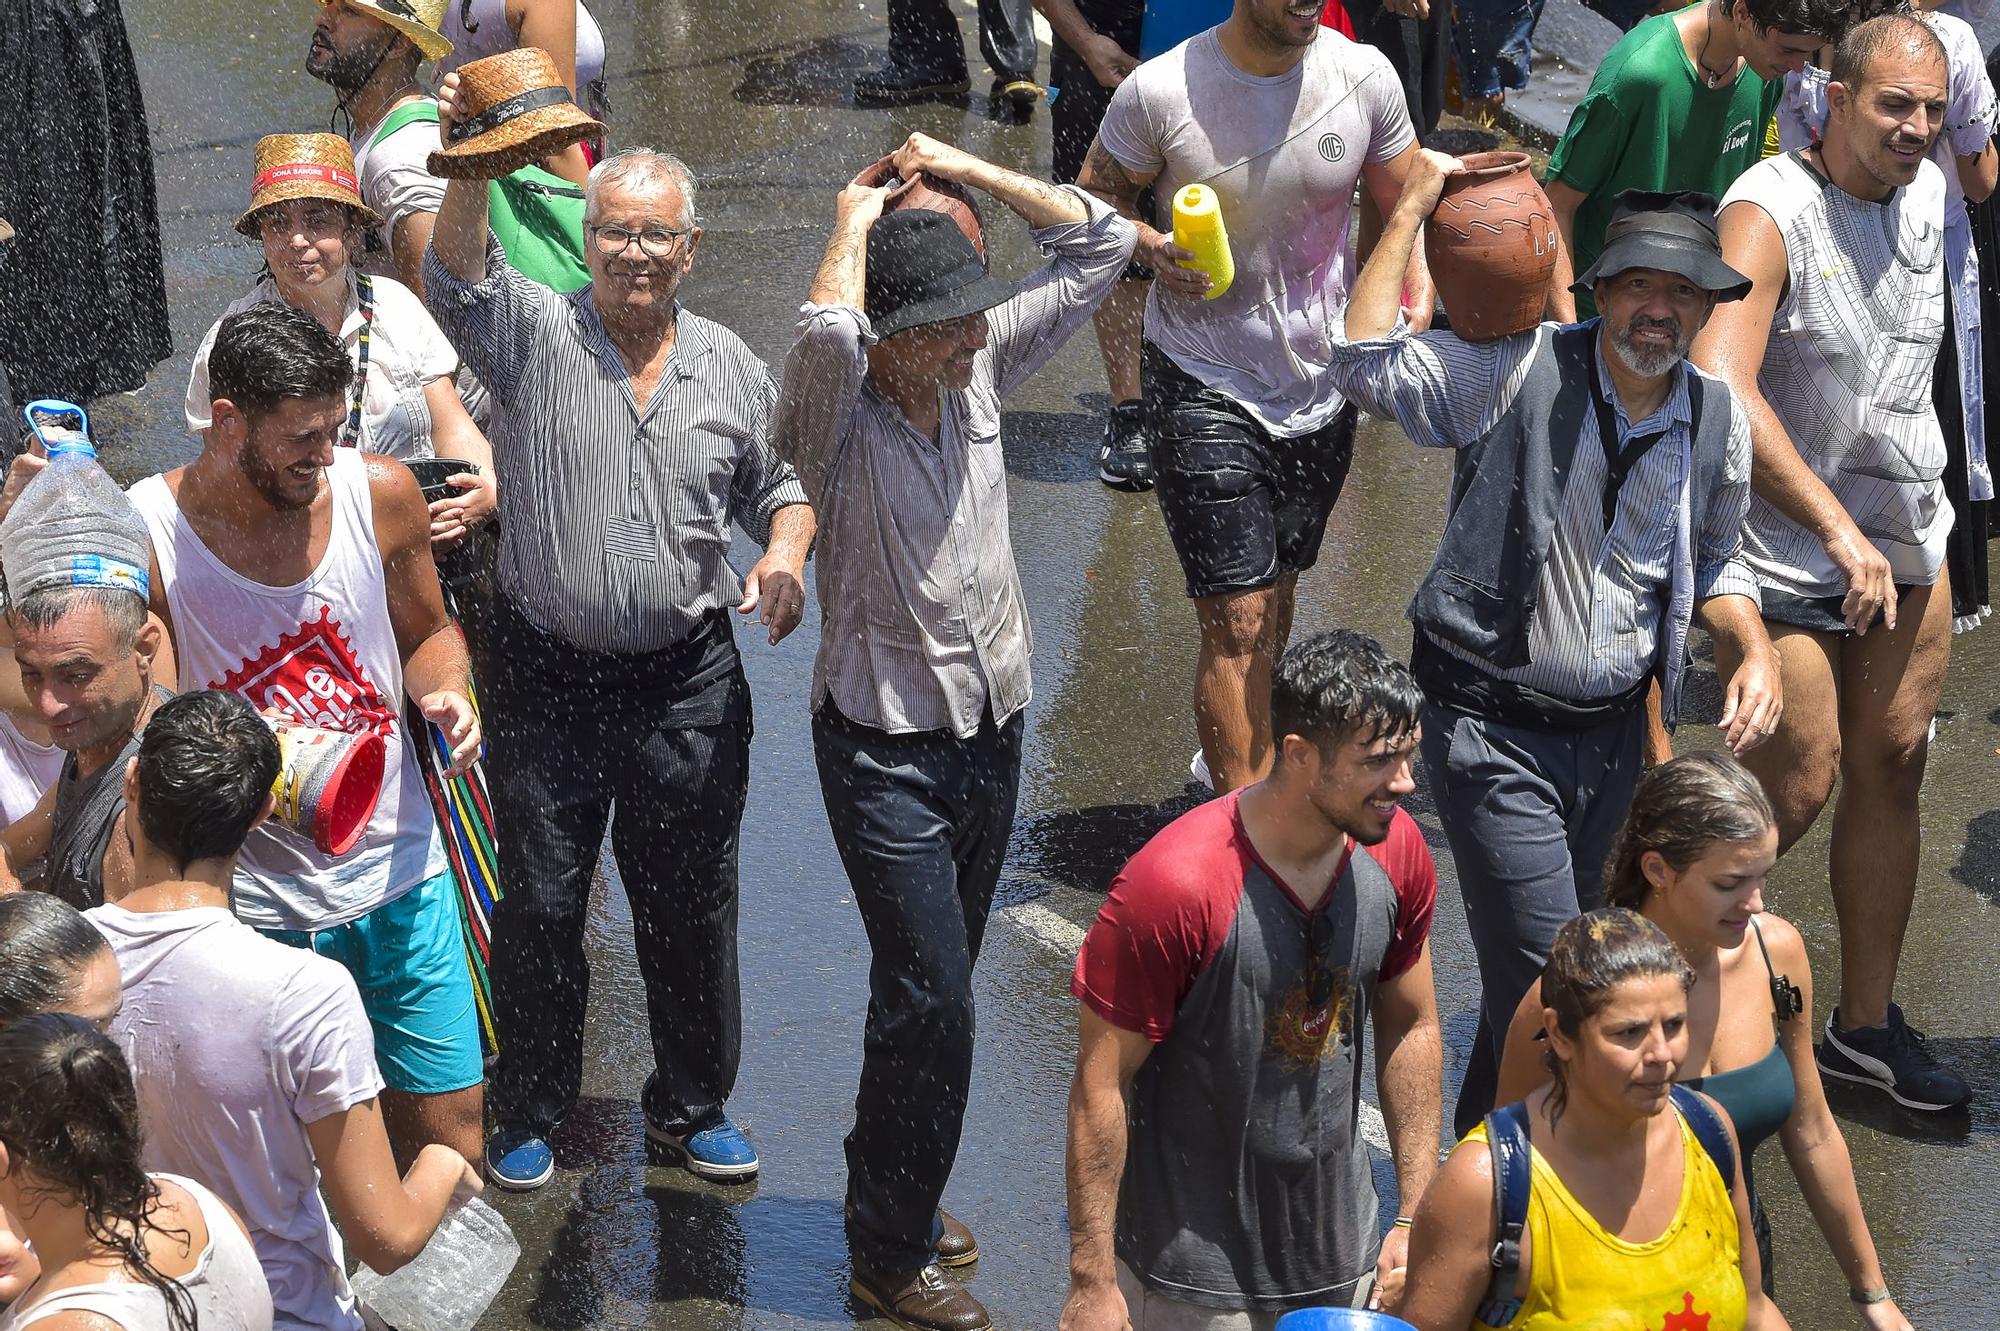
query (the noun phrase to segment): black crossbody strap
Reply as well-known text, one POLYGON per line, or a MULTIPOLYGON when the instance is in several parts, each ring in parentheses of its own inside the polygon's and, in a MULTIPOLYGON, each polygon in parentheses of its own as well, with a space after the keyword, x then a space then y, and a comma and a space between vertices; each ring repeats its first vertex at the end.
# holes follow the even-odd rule
POLYGON ((1608 535, 1614 521, 1618 496, 1630 473, 1644 456, 1666 436, 1667 430, 1634 437, 1630 443, 1621 449, 1615 413, 1605 395, 1596 352, 1593 347, 1589 360, 1593 406, 1599 435, 1599 442, 1606 461, 1607 474, 1602 503, 1604 526, 1608 535))

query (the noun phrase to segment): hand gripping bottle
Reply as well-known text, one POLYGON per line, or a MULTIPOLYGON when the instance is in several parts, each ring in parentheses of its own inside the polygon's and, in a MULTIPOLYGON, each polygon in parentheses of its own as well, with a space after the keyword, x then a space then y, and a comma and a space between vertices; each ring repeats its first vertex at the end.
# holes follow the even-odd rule
POLYGON ((1181 262, 1181 267, 1205 272, 1211 278, 1211 286, 1205 294, 1206 299, 1213 300, 1224 294, 1233 282, 1234 265, 1218 197, 1211 187, 1191 183, 1177 193, 1173 201, 1174 243, 1194 254, 1194 260, 1181 262))
POLYGON ((47 588, 76 587, 124 588, 144 599, 148 595, 149 531, 119 486, 98 464, 83 410, 71 404, 45 400, 30 404, 23 414, 50 460, 24 489, 0 526, 0 562, 10 603, 19 604, 28 594, 47 588))

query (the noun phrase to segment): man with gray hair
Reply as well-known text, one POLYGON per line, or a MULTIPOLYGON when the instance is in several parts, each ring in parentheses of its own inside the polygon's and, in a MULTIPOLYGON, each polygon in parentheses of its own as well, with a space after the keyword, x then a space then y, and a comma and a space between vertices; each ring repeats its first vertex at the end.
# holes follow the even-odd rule
MULTIPOLYGON (((757 1155, 723 1109, 739 1068, 740 1014, 736 942, 738 833, 747 789, 752 710, 728 612, 759 613, 773 645, 800 622, 803 564, 816 526, 803 489, 767 439, 777 389, 763 364, 728 329, 680 308, 675 296, 700 244, 691 172, 669 154, 630 148, 591 171, 585 218, 591 285, 562 296, 513 270, 487 228, 485 182, 450 182, 424 264, 430 308, 496 399, 492 438, 503 501, 499 589, 494 610, 495 670, 486 692, 497 825, 510 888, 495 914, 492 974, 501 1047, 485 1166, 496 1184, 519 1191, 542 1186, 554 1171, 548 1136, 579 1095, 588 970, 582 939, 588 891, 607 823, 632 914, 656 1064, 641 1096, 648 1139, 699 1176, 730 1181, 755 1175, 757 1155), (741 578, 727 560, 732 526, 741 524, 767 549, 741 578)), ((443 132, 464 118, 454 75, 439 92, 443 132)))

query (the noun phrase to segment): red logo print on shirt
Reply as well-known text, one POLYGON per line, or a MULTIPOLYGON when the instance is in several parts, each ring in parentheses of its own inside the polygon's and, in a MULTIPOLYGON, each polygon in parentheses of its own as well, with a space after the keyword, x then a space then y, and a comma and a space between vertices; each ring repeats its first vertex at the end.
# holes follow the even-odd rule
POLYGON ((1708 1331, 1711 1319, 1710 1313, 1694 1313, 1694 1299, 1691 1292, 1684 1292, 1684 1306, 1680 1312, 1667 1314, 1661 1331, 1708 1331))
POLYGON ((1316 963, 1308 966, 1306 975, 1271 1009, 1267 1033, 1271 1049, 1287 1064, 1301 1068, 1310 1068, 1326 1056, 1330 1044, 1337 1040, 1341 1046, 1351 1046, 1353 1038, 1354 1008, 1347 967, 1324 971, 1316 963))
POLYGON ((373 731, 392 743, 396 736, 397 715, 362 667, 341 625, 331 618, 331 607, 323 607, 318 616, 245 660, 219 682, 211 682, 207 687, 239 693, 260 710, 277 710, 296 723, 348 734, 373 731))

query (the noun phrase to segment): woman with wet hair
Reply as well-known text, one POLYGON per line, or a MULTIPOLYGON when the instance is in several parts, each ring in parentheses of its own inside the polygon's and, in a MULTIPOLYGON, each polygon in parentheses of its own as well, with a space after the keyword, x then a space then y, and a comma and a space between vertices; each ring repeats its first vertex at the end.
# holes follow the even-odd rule
POLYGON ((51 1012, 73 1013, 106 1028, 119 1009, 121 982, 117 964, 102 935, 74 907, 44 892, 23 892, 0 896, 0 1029, 28 1016, 51 1012))
POLYGON ((1557 933, 1541 985, 1549 1082, 1521 1102, 1531 1160, 1517 1279, 1510 1290, 1492 1291, 1506 1307, 1502 1316, 1488 1299, 1496 1240, 1495 1153, 1489 1145, 1488 1125, 1508 1117, 1500 1111, 1465 1137, 1420 1201, 1411 1238, 1407 1299, 1398 1314, 1423 1331, 1545 1331, 1584 1326, 1680 1326, 1763 1331, 1788 1324, 1764 1293, 1733 1133, 1711 1102, 1698 1096, 1685 1113, 1674 1100, 1673 1080, 1688 1054, 1688 994, 1696 977, 1659 926, 1628 909, 1604 908, 1573 919, 1557 933), (1716 1160, 1731 1160, 1725 1179, 1716 1160))
MULTIPOLYGON (((1605 901, 1644 914, 1672 940, 1696 977, 1689 995, 1689 1051, 1676 1076, 1721 1104, 1740 1137, 1764 1288, 1772 1290, 1770 1229, 1755 1187, 1751 1156, 1762 1141, 1777 1136, 1821 1232, 1848 1279, 1861 1319, 1873 1331, 1909 1331, 1909 1323, 1890 1297, 1858 1196, 1848 1149, 1826 1102, 1811 1040, 1812 976, 1804 943, 1794 926, 1764 910, 1763 889, 1778 852, 1773 809, 1756 777, 1726 752, 1700 752, 1677 757, 1642 777, 1625 823, 1615 837, 1605 872, 1605 901)), ((1509 1029, 1499 1086, 1500 1100, 1520 1099, 1549 1079, 1543 1058, 1542 998, 1539 985, 1528 992, 1509 1029)))
POLYGON ((239 1219, 207 1189, 190 1179, 145 1172, 135 1088, 121 1052, 92 1022, 69 1014, 45 1014, 16 1021, 0 1033, 0 1132, 0 1205, 13 1215, 40 1261, 40 1275, 0 1318, 0 1331, 42 1324, 50 1331, 264 1331, 271 1327, 271 1302, 261 1268, 239 1219))

